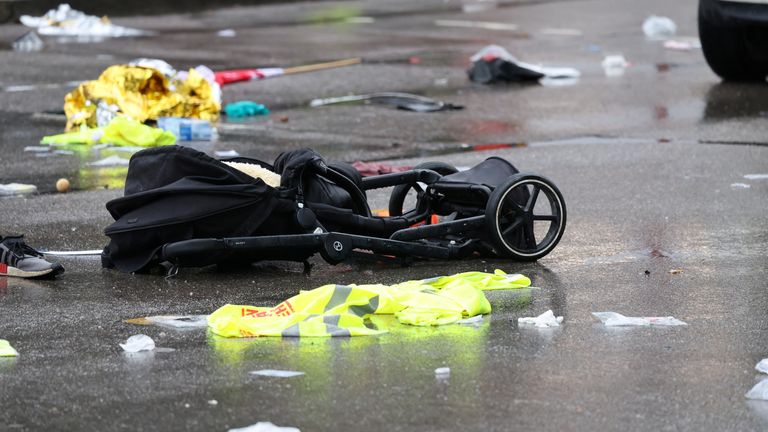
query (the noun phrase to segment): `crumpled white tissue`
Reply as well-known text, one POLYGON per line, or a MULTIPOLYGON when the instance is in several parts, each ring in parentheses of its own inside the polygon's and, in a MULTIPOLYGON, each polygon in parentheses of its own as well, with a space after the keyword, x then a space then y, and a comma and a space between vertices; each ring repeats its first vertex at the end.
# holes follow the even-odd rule
POLYGON ((663 317, 628 317, 615 312, 593 312, 592 315, 599 319, 607 326, 648 326, 652 325, 661 326, 683 326, 688 324, 671 316, 663 317))
POLYGON ((750 391, 745 394, 745 397, 749 399, 764 400, 768 401, 768 379, 764 379, 755 385, 750 391))
POLYGON ((232 428, 227 432, 300 432, 299 428, 291 427, 284 427, 278 426, 270 422, 258 422, 258 423, 248 426, 240 428, 232 428))
POLYGON ((555 327, 560 326, 560 324, 563 320, 563 316, 555 317, 555 316, 552 310, 548 310, 548 311, 536 317, 524 317, 518 318, 518 324, 533 324, 537 327, 555 327))
POLYGON ((768 374, 768 358, 764 358, 766 359, 763 359, 759 362, 758 363, 755 368, 756 370, 762 373, 768 374))
POLYGON ((130 353, 145 351, 151 351, 155 349, 155 344, 154 340, 150 336, 140 334, 129 337, 126 343, 119 345, 127 352, 132 352, 130 353))

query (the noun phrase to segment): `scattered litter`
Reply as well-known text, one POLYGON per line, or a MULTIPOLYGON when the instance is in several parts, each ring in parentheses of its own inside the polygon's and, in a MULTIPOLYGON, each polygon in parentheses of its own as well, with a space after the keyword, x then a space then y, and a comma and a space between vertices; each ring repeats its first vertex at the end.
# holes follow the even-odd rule
POLYGON ((482 315, 476 315, 476 316, 464 319, 457 321, 457 324, 466 325, 477 325, 482 324, 484 320, 482 315))
POLYGON ((238 118, 252 116, 267 115, 271 112, 265 105, 250 101, 241 101, 237 102, 231 103, 225 106, 224 110, 227 116, 233 118, 238 118))
POLYGON ((31 194, 37 192, 37 187, 34 185, 15 183, 11 183, 9 184, 0 184, 0 196, 11 196, 31 194))
POLYGON ((622 76, 624 73, 626 68, 630 65, 627 61, 623 55, 620 54, 606 55, 601 64, 603 68, 606 75, 610 77, 622 76))
POLYGON ((680 274, 684 272, 684 270, 679 268, 674 268, 676 269, 671 269, 667 272, 670 274, 680 274))
POLYGON ((435 20, 434 24, 438 26, 447 27, 472 28, 477 28, 489 30, 510 31, 514 31, 518 30, 518 26, 514 24, 503 23, 499 22, 472 21, 460 20, 435 20))
POLYGON ((536 327, 559 327, 563 320, 563 317, 561 316, 556 317, 551 309, 547 311, 536 317, 522 317, 518 318, 518 324, 532 324, 536 327))
POLYGON ((263 369, 265 370, 251 371, 250 374, 255 375, 262 376, 275 377, 286 378, 298 376, 306 374, 304 372, 283 370, 263 369))
POLYGON ((65 193, 69 191, 70 185, 70 183, 68 179, 64 178, 59 178, 61 179, 58 179, 55 185, 57 191, 61 193, 65 193))
POLYGON ((653 39, 668 38, 675 35, 677 28, 673 20, 667 17, 651 15, 643 23, 642 28, 646 37, 653 39))
POLYGON ((671 316, 663 317, 628 317, 615 312, 593 312, 592 315, 599 319, 605 326, 648 326, 652 325, 659 326, 684 326, 688 324, 671 316))
POLYGON ((468 71, 469 79, 475 82, 486 84, 497 82, 537 81, 543 78, 556 79, 572 79, 580 77, 580 72, 572 68, 559 68, 545 67, 528 63, 520 62, 505 49, 497 45, 490 45, 485 47, 470 58, 472 65, 468 71))
POLYGON ((327 105, 356 102, 362 102, 386 105, 395 106, 399 109, 418 112, 429 112, 464 109, 461 106, 414 94, 394 92, 380 92, 370 94, 352 95, 329 98, 315 99, 310 102, 310 107, 318 107, 327 105))
POLYGON ((240 428, 233 428, 228 430, 228 432, 301 432, 298 428, 292 427, 284 427, 278 426, 270 422, 258 422, 256 424, 240 428))
POLYGON ((215 334, 226 337, 253 337, 262 336, 285 337, 342 337, 386 334, 383 328, 373 329, 365 325, 366 318, 375 314, 393 314, 400 324, 419 326, 435 326, 451 324, 468 317, 491 313, 491 307, 483 291, 501 289, 516 289, 530 286, 530 279, 521 275, 508 275, 499 269, 492 274, 480 272, 469 272, 423 280, 413 280, 394 285, 341 285, 331 284, 300 293, 274 307, 258 307, 226 304, 208 317, 209 329, 215 334))
POLYGON ((52 9, 39 18, 23 14, 20 18, 21 23, 28 27, 37 28, 39 34, 53 36, 91 36, 114 37, 142 36, 152 34, 146 31, 124 27, 112 24, 106 16, 102 17, 91 16, 73 9, 67 4, 60 4, 57 9, 52 9))
POLYGON ((15 357, 19 355, 17 351, 13 348, 7 340, 1 339, 0 340, 0 357, 15 357))
POLYGON ((744 178, 750 180, 757 180, 768 179, 768 174, 747 174, 749 175, 744 175, 744 178))
POLYGON ((764 400, 768 401, 768 379, 764 379, 756 384, 750 391, 746 393, 745 397, 749 399, 764 400))
POLYGON ((110 156, 97 161, 88 163, 88 166, 102 167, 115 166, 128 166, 130 161, 129 160, 116 155, 110 156))
POLYGON ((126 323, 138 325, 155 325, 172 328, 203 328, 207 327, 207 315, 161 315, 159 316, 153 316, 137 318, 125 320, 126 323))
POLYGON ((48 152, 50 151, 50 148, 46 146, 25 146, 24 149, 25 152, 33 152, 37 153, 48 152))
POLYGON ((207 403, 212 406, 216 406, 218 405, 218 401, 214 399, 215 400, 209 400, 207 403))
POLYGON ((450 368, 448 367, 439 367, 441 368, 436 368, 434 372, 437 377, 446 377, 450 375, 450 368))
POLYGON ((378 162, 368 162, 356 161, 351 164, 363 177, 400 172, 411 170, 412 166, 399 166, 378 162))
POLYGON ((540 31, 541 34, 545 35, 562 36, 566 36, 575 37, 584 35, 582 31, 578 29, 564 28, 545 28, 540 31))
POLYGON ((669 40, 665 41, 663 45, 666 49, 682 51, 689 51, 698 49, 702 48, 700 40, 697 38, 691 38, 693 39, 677 40, 669 40))
POLYGON ((736 189, 747 189, 751 188, 751 185, 750 184, 742 183, 732 183, 730 186, 731 188, 736 189))
POLYGON ((758 363, 755 368, 756 370, 762 373, 768 374, 768 358, 764 359, 763 359, 759 362, 758 363))
POLYGON ((214 75, 215 81, 220 85, 230 84, 243 81, 258 80, 274 77, 301 73, 312 72, 323 70, 360 64, 363 61, 359 58, 346 59, 328 62, 284 68, 257 68, 217 71, 214 75))
POLYGON ((435 79, 433 82, 434 85, 437 86, 443 87, 448 85, 448 79, 444 78, 437 78, 439 79, 435 79))
POLYGON ((202 65, 188 71, 178 72, 173 78, 165 75, 174 69, 162 61, 148 59, 139 59, 135 65, 121 64, 110 66, 95 80, 83 82, 65 96, 64 110, 67 117, 67 130, 74 130, 83 124, 92 127, 98 126, 99 113, 104 113, 104 107, 117 106, 115 114, 128 117, 140 123, 164 117, 186 117, 214 121, 218 119, 221 108, 221 89, 214 79, 214 72, 202 65), (98 110, 100 101, 102 109, 98 110))
POLYGON ((126 343, 122 344, 118 344, 127 352, 134 353, 144 351, 151 351, 155 349, 155 342, 151 337, 141 334, 131 336, 127 339, 126 343))
POLYGON ((219 37, 224 37, 229 38, 236 37, 237 33, 234 29, 224 29, 219 31, 215 34, 219 37))
POLYGON ((44 46, 44 42, 42 40, 35 31, 29 31, 17 39, 12 43, 12 47, 14 51, 21 52, 34 52, 42 50, 44 46))
POLYGON ((214 153, 216 157, 221 158, 231 158, 240 156, 240 154, 235 150, 225 150, 223 151, 215 151, 214 153))
POLYGON ((209 141, 213 140, 214 134, 214 130, 210 121, 201 119, 172 117, 161 117, 157 119, 157 127, 171 133, 180 141, 209 141))

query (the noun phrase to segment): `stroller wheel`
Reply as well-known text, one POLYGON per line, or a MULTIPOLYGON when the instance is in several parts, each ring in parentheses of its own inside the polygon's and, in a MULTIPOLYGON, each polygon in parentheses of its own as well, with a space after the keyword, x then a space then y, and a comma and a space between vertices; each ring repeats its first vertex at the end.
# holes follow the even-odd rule
POLYGON ((564 199, 556 186, 546 178, 531 174, 516 174, 494 190, 487 203, 485 216, 491 241, 498 256, 508 257, 524 261, 534 261, 548 254, 556 246, 563 234, 566 222, 566 211, 564 199))
MULTIPOLYGON (((394 187, 390 197, 389 206, 389 216, 401 216, 407 212, 404 208, 407 197, 411 190, 415 190, 417 194, 423 193, 425 188, 421 183, 414 184, 402 184, 394 187)), ((425 162, 415 166, 414 169, 426 169, 434 171, 443 176, 459 172, 456 168, 449 164, 441 162, 425 162)))

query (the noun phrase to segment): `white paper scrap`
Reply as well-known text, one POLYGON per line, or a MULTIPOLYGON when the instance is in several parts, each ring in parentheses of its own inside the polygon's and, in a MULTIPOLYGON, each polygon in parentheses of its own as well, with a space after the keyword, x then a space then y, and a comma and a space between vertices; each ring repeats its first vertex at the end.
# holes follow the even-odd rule
POLYGON ((227 432, 300 432, 299 428, 291 427, 284 427, 278 426, 270 422, 258 422, 258 423, 248 426, 240 428, 232 428, 227 432))
POLYGON ((477 325, 482 324, 483 320, 483 316, 481 315, 477 315, 469 318, 462 319, 456 322, 457 324, 468 325, 477 325))
POLYGON ((155 349, 155 344, 154 340, 150 337, 146 335, 140 334, 129 337, 125 344, 119 344, 126 352, 132 352, 130 353, 145 351, 150 351, 155 349))
POLYGON ((435 369, 435 375, 437 376, 444 377, 450 375, 450 368, 448 367, 441 367, 435 369))
POLYGON ((762 359, 756 366, 755 369, 760 372, 763 373, 768 374, 768 358, 764 358, 766 359, 762 359))
POLYGON ((768 401, 768 379, 764 379, 758 383, 748 392, 744 395, 749 399, 764 400, 768 401))
POLYGON ((251 371, 250 374, 254 375, 276 377, 285 378, 299 376, 304 374, 304 372, 283 370, 263 369, 265 370, 251 371))
POLYGON ((548 311, 536 317, 524 317, 518 318, 518 324, 532 324, 536 327, 558 327, 563 320, 563 316, 556 317, 552 311, 553 310, 548 310, 548 311))
POLYGON ((628 317, 615 312, 593 312, 592 315, 599 319, 605 326, 648 326, 652 325, 659 326, 683 326, 688 324, 671 316, 663 317, 628 317))

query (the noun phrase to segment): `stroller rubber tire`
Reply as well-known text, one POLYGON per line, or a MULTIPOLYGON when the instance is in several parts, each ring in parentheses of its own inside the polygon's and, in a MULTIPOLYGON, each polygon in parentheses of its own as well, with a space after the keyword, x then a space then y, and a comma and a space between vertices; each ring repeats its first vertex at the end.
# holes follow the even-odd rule
MULTIPOLYGON (((390 216, 400 216, 404 214, 403 207, 406 198, 408 194, 415 185, 407 184, 402 184, 394 187, 391 194, 388 208, 390 216)), ((431 161, 416 165, 413 169, 425 169, 434 171, 443 176, 449 175, 458 172, 458 169, 452 165, 443 162, 431 161)))
POLYGON ((487 203, 485 217, 489 237, 497 255, 523 261, 534 261, 543 257, 553 250, 562 237, 566 223, 566 211, 565 202, 560 191, 550 180, 538 175, 521 173, 512 176, 503 184, 494 189, 487 203), (549 222, 549 227, 541 240, 535 239, 534 222, 549 222), (541 194, 548 201, 550 214, 534 214, 536 203, 541 201, 541 194), (521 204, 516 201, 522 198, 527 202, 521 204))

